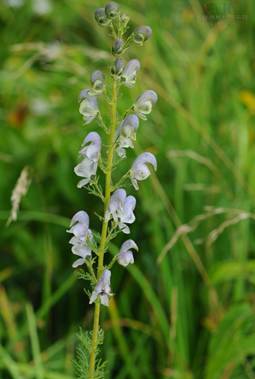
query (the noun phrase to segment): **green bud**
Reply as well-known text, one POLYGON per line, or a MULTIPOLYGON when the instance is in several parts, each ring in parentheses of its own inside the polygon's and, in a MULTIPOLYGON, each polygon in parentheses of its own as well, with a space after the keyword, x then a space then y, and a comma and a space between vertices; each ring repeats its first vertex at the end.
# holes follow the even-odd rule
POLYGON ((127 26, 127 23, 128 25, 130 19, 129 16, 125 15, 127 14, 122 14, 120 17, 120 19, 121 23, 124 28, 124 30, 127 26))
POLYGON ((140 26, 136 28, 134 32, 134 42, 140 45, 143 45, 144 42, 149 39, 152 35, 152 29, 148 26, 140 26))

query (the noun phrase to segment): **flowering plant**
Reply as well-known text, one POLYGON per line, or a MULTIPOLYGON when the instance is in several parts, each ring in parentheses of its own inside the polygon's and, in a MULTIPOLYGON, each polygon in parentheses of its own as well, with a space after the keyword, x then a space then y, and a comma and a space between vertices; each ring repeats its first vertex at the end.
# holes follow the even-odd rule
POLYGON ((140 26, 129 34, 129 17, 121 12, 117 3, 111 1, 104 8, 100 8, 95 11, 95 18, 97 23, 108 30, 113 38, 112 52, 114 59, 110 71, 110 90, 106 84, 105 75, 99 70, 94 71, 91 76, 91 88, 83 89, 80 94, 79 112, 83 117, 84 123, 88 124, 96 120, 102 132, 101 134, 95 131, 88 133, 85 137, 80 150, 81 161, 74 169, 75 174, 79 177, 78 188, 85 188, 100 199, 103 204, 103 215, 99 217, 102 223, 100 238, 90 229, 89 215, 83 210, 78 211, 73 217, 68 232, 73 235, 70 241, 72 253, 78 257, 73 264, 74 268, 86 266, 85 270, 80 273, 84 279, 89 280, 92 288, 89 294, 89 304, 95 304, 93 328, 88 348, 89 352, 89 358, 87 364, 80 362, 80 369, 85 377, 90 379, 103 378, 103 368, 97 359, 97 352, 101 332, 99 328, 100 310, 101 305, 108 306, 112 293, 110 280, 111 276, 111 270, 115 263, 125 267, 134 263, 133 251, 138 251, 138 246, 132 239, 128 239, 123 242, 118 252, 109 263, 105 263, 105 254, 109 248, 109 244, 119 233, 130 234, 130 226, 135 220, 136 199, 122 188, 129 179, 136 190, 140 189, 137 183, 147 178, 150 174, 150 168, 157 169, 157 162, 155 156, 149 152, 144 152, 135 159, 129 171, 125 174, 114 184, 112 174, 114 169, 126 156, 126 149, 133 149, 139 124, 139 119, 146 120, 158 98, 156 93, 152 90, 148 90, 142 93, 125 113, 122 118, 118 112, 118 97, 122 86, 130 88, 135 85, 138 71, 140 70, 140 63, 136 58, 126 62, 121 58, 132 44, 143 45, 146 40, 152 36, 152 29, 148 26, 140 26), (105 123, 100 110, 100 104, 103 100, 107 102, 111 120, 109 124, 105 123), (100 185, 102 175, 104 179, 104 188, 100 185), (111 92, 110 100, 107 92, 111 92), (86 367, 81 369, 83 363, 86 367))

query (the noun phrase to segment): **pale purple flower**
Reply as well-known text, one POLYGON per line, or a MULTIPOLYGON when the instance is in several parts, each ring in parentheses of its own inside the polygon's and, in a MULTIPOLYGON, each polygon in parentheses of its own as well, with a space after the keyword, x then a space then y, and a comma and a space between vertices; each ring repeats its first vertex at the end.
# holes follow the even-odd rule
POLYGON ((130 174, 131 181, 135 189, 137 190, 139 189, 138 182, 144 180, 150 176, 150 171, 148 165, 152 165, 155 171, 157 168, 157 161, 155 157, 152 153, 148 152, 145 152, 138 156, 131 167, 130 174))
POLYGON ((138 26, 134 31, 134 36, 133 34, 134 42, 140 45, 143 45, 144 42, 149 39, 152 35, 152 30, 150 26, 138 26))
POLYGON ((83 178, 78 184, 78 188, 81 188, 89 183, 92 177, 96 175, 101 148, 101 139, 98 133, 94 132, 90 132, 86 137, 83 142, 82 146, 85 146, 79 151, 83 159, 74 169, 75 174, 83 178))
POLYGON ((138 72, 140 68, 140 64, 139 60, 135 59, 133 59, 129 61, 125 67, 121 76, 121 78, 125 85, 130 88, 135 85, 137 73, 138 72))
POLYGON ((131 115, 126 116, 124 120, 121 123, 117 130, 117 147, 116 151, 120 158, 121 157, 125 157, 126 155, 125 149, 128 148, 133 148, 134 146, 133 142, 136 140, 136 131, 139 125, 139 121, 138 117, 134 114, 129 114, 131 115))
POLYGON ((79 111, 82 115, 86 125, 93 121, 98 114, 99 110, 97 101, 97 97, 91 94, 91 90, 89 89, 85 89, 81 91, 80 96, 80 104, 79 111))
POLYGON ((93 238, 92 232, 89 228, 89 218, 88 214, 84 211, 78 211, 73 217, 70 224, 70 229, 67 230, 68 233, 72 233, 73 235, 69 242, 72 246, 72 253, 80 257, 73 263, 72 267, 75 268, 84 264, 87 257, 91 257, 91 248, 89 242, 91 242, 93 238))
POLYGON ((151 90, 148 90, 144 92, 139 96, 134 105, 134 109, 136 113, 137 113, 139 117, 145 120, 147 119, 146 115, 150 114, 152 110, 153 105, 157 102, 158 98, 158 97, 155 91, 151 90))
POLYGON ((99 95, 103 93, 105 86, 105 80, 104 75, 101 70, 97 70, 93 72, 91 76, 91 82, 93 89, 89 91, 91 95, 99 95))
POLYGON ((118 226, 121 231, 126 234, 130 234, 130 228, 125 224, 131 224, 135 221, 135 217, 133 212, 135 208, 136 204, 136 199, 132 196, 127 196, 125 189, 117 189, 111 196, 108 208, 106 212, 105 217, 108 221, 112 218, 118 226))
POLYGON ((107 269, 105 269, 101 277, 95 287, 91 295, 89 304, 93 303, 99 298, 102 304, 106 306, 110 305, 109 304, 109 297, 112 296, 111 289, 110 285, 111 271, 107 269))
POLYGON ((119 264, 125 267, 129 265, 134 263, 134 259, 132 249, 138 251, 138 247, 136 243, 133 240, 129 239, 122 244, 119 254, 117 256, 117 260, 119 264))

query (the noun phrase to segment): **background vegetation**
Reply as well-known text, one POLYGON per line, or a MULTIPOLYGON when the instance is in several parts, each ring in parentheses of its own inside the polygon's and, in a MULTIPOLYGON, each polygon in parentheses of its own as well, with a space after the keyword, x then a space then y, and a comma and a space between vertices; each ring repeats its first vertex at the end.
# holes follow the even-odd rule
MULTIPOLYGON (((201 0, 124 0, 122 6, 137 24, 150 24, 155 33, 144 49, 134 48, 130 57, 139 56, 143 69, 131 97, 128 92, 121 100, 121 107, 127 107, 143 89, 152 88, 158 92, 160 99, 147 123, 142 123, 138 135, 139 150, 146 148, 156 154, 160 165, 157 174, 141 185, 136 213, 137 221, 132 230, 132 238, 138 242, 140 249, 135 265, 127 271, 120 268, 114 271, 113 284, 116 294, 109 310, 104 310, 103 325, 106 332, 104 355, 108 362, 108 378, 152 379, 157 378, 186 379, 255 379, 255 239, 254 235, 255 205, 255 131, 254 31, 255 13, 253 0, 201 0)), ((98 204, 85 191, 77 190, 73 168, 77 161, 77 151, 86 132, 78 112, 77 97, 80 90, 88 85, 90 72, 96 68, 105 69, 109 61, 110 42, 93 20, 94 9, 104 4, 97 0, 50 1, 42 0, 2 0, 0 7, 1 44, 0 103, 0 208, 1 229, 0 296, 0 378, 5 379, 74 379, 72 362, 77 341, 76 335, 79 325, 90 329, 92 314, 87 299, 71 268, 72 258, 65 230, 71 217, 78 209, 87 209, 91 215, 98 210, 98 204), (11 207, 11 193, 22 170, 28 165, 32 183, 22 202, 17 221, 5 226, 11 207)))

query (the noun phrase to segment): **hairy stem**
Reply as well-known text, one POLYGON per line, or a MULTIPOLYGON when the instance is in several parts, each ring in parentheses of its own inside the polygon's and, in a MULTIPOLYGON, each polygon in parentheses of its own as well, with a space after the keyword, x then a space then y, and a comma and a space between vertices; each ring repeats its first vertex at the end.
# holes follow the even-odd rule
MULTIPOLYGON (((109 149, 108 153, 106 170, 105 179, 105 185, 104 208, 104 215, 108 207, 112 189, 112 172, 113 160, 115 144, 114 145, 116 127, 117 123, 117 82, 113 79, 112 95, 111 110, 111 124, 109 136, 109 149)), ((94 379, 95 371, 95 363, 97 344, 98 334, 99 330, 100 312, 100 302, 98 299, 95 305, 93 328, 92 339, 92 343, 90 356, 89 379, 94 379)), ((98 251, 98 256, 97 279, 99 280, 102 274, 104 266, 104 255, 107 238, 108 225, 108 221, 104 219, 102 225, 101 237, 100 244, 98 251)))

